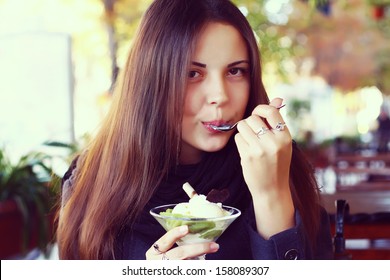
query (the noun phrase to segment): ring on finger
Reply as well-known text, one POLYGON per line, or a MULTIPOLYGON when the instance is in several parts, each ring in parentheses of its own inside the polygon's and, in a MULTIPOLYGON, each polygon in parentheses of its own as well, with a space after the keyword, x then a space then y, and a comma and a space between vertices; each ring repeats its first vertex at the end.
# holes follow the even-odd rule
POLYGON ((285 123, 279 122, 278 122, 274 129, 275 130, 279 131, 283 131, 285 129, 286 125, 285 123))
POLYGON ((156 242, 154 245, 153 243, 153 247, 156 252, 160 254, 164 253, 161 251, 160 252, 159 246, 156 242))
POLYGON ((166 254, 166 252, 162 252, 159 248, 159 246, 156 242, 153 246, 154 250, 158 253, 162 255, 162 258, 160 259, 165 260, 169 260, 169 259, 166 254))
POLYGON ((256 133, 257 138, 258 137, 265 134, 269 129, 265 127, 261 127, 256 133))

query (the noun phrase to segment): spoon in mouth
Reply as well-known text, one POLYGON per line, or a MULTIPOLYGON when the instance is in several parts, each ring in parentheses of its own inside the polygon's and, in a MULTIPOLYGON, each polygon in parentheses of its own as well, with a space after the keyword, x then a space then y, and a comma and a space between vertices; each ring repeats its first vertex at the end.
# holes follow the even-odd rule
MULTIPOLYGON (((232 125, 226 124, 225 124, 218 126, 214 125, 210 125, 210 127, 214 130, 223 132, 227 132, 232 130, 235 129, 238 123, 239 122, 237 122, 232 125)), ((283 104, 277 107, 275 108, 279 109, 283 108, 286 104, 283 104)))
POLYGON ((232 125, 226 124, 218 126, 212 125, 209 126, 214 130, 218 131, 225 132, 233 130, 237 126, 238 122, 237 122, 232 125))

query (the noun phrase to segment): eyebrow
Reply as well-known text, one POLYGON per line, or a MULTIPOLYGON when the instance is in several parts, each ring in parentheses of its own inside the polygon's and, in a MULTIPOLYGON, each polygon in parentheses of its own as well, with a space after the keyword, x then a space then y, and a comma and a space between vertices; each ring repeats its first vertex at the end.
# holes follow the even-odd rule
MULTIPOLYGON (((229 68, 237 65, 242 63, 246 63, 249 64, 249 61, 247 60, 240 60, 235 62, 234 62, 227 65, 227 68, 229 68)), ((203 67, 201 68, 206 68, 207 65, 206 64, 194 61, 191 63, 196 66, 203 67)))
POLYGON ((249 61, 247 60, 241 60, 239 61, 238 61, 231 63, 227 65, 228 68, 238 65, 242 63, 246 63, 249 64, 249 61))
POLYGON ((203 67, 201 68, 206 68, 206 64, 201 63, 199 62, 193 61, 192 64, 196 66, 203 67))

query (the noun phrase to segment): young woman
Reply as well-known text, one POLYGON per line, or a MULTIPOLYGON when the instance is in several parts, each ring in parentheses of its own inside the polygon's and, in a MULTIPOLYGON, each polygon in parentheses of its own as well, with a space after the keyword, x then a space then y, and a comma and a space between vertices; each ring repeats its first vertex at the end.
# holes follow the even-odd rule
POLYGON ((259 51, 253 32, 242 13, 229 0, 155 0, 145 13, 115 93, 112 107, 98 134, 88 148, 77 157, 63 179, 63 198, 58 230, 58 242, 61 259, 187 259, 206 254, 208 259, 332 259, 332 246, 327 214, 320 208, 318 187, 311 167, 294 143, 278 109, 283 104, 280 98, 269 101, 261 79, 259 51), (208 194, 211 189, 227 189, 229 194, 224 204, 240 209, 242 214, 217 241, 176 247, 175 242, 188 233, 188 226, 177 227, 167 232, 149 214, 149 209, 160 205, 187 201, 188 197, 182 189, 184 182, 189 182, 199 194, 208 194), (213 130, 212 125, 232 124, 239 121, 237 129, 227 132, 213 130))

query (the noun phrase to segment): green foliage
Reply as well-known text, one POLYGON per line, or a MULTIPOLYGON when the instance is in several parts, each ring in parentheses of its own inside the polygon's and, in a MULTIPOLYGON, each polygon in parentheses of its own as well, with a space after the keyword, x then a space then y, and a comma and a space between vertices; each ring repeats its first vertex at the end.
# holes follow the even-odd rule
POLYGON ((136 0, 99 0, 105 5, 105 21, 108 27, 107 32, 112 32, 112 34, 108 34, 108 37, 115 41, 109 42, 111 48, 114 53, 112 59, 120 65, 123 64, 133 37, 135 34, 142 15, 153 0, 146 0, 142 1, 136 0))
POLYGON ((277 68, 281 76, 286 75, 283 66, 282 68, 283 61, 294 55, 293 48, 289 46, 290 47, 283 46, 280 41, 284 34, 278 26, 270 22, 267 17, 264 6, 265 2, 264 0, 257 1, 249 0, 235 0, 234 3, 239 7, 245 7, 247 11, 246 17, 255 33, 259 39, 259 45, 263 62, 267 63, 270 62, 274 62, 282 67, 277 68))
POLYGON ((372 5, 379 6, 383 6, 390 5, 390 0, 367 0, 368 3, 372 5))
POLYGON ((288 115, 291 119, 296 120, 303 114, 310 112, 311 104, 309 100, 293 99, 289 101, 288 110, 288 115))
MULTIPOLYGON (((376 80, 376 84, 380 90, 384 93, 388 95, 390 94, 390 78, 389 80, 390 74, 390 48, 385 48, 379 52, 378 53, 376 58, 378 67, 377 74, 374 78, 376 80)), ((390 20, 389 23, 390 25, 390 20)), ((389 34, 390 36, 390 31, 389 34)))
POLYGON ((54 148, 59 148, 66 151, 66 154, 62 153, 62 155, 52 155, 51 157, 52 159, 56 158, 60 158, 62 160, 67 164, 70 164, 71 162, 78 153, 86 148, 87 145, 91 142, 92 138, 92 136, 88 133, 84 133, 80 138, 73 142, 68 143, 57 141, 47 141, 42 144, 46 146, 54 148))
POLYGON ((20 157, 16 163, 13 163, 8 156, 4 148, 0 150, 0 203, 10 200, 15 202, 21 214, 23 220, 22 245, 23 253, 27 253, 28 246, 32 233, 33 223, 37 221, 38 235, 38 247, 44 254, 48 254, 52 244, 51 235, 49 226, 59 205, 60 198, 62 174, 58 175, 54 172, 53 165, 54 160, 59 159, 69 164, 75 155, 83 149, 89 142, 91 138, 89 134, 85 134, 77 141, 71 143, 67 143, 56 141, 48 141, 42 144, 48 147, 64 149, 67 152, 59 155, 33 151, 20 157))
POLYGON ((38 246, 43 252, 47 253, 48 246, 51 242, 49 234, 49 221, 48 216, 53 210, 57 200, 60 189, 60 178, 52 172, 52 169, 48 163, 50 160, 50 156, 40 152, 32 152, 20 157, 17 163, 13 164, 7 155, 4 149, 0 149, 0 203, 9 200, 15 201, 22 216, 23 222, 23 231, 22 235, 23 241, 23 249, 26 250, 31 235, 32 223, 35 219, 38 223, 38 246))
MULTIPOLYGON (((271 22, 268 17, 265 8, 267 1, 265 0, 232 0, 240 8, 244 7, 247 12, 246 17, 259 40, 259 46, 261 51, 261 55, 263 63, 273 63, 278 66, 276 69, 281 78, 287 80, 287 69, 285 69, 285 62, 290 59, 292 60, 306 54, 306 49, 297 42, 296 31, 300 29, 289 22, 279 25, 271 22)), ((309 12, 305 21, 303 17, 302 22, 310 24, 312 14, 316 12, 316 7, 326 1, 324 0, 307 0, 307 6, 309 12)), ((293 4, 294 0, 290 3, 293 4)))
POLYGON ((307 118, 310 113, 311 109, 311 104, 309 100, 296 98, 292 98, 289 102, 287 106, 287 115, 290 121, 289 126, 291 132, 295 140, 300 141, 304 140, 306 136, 306 132, 304 124, 305 118, 307 118))

